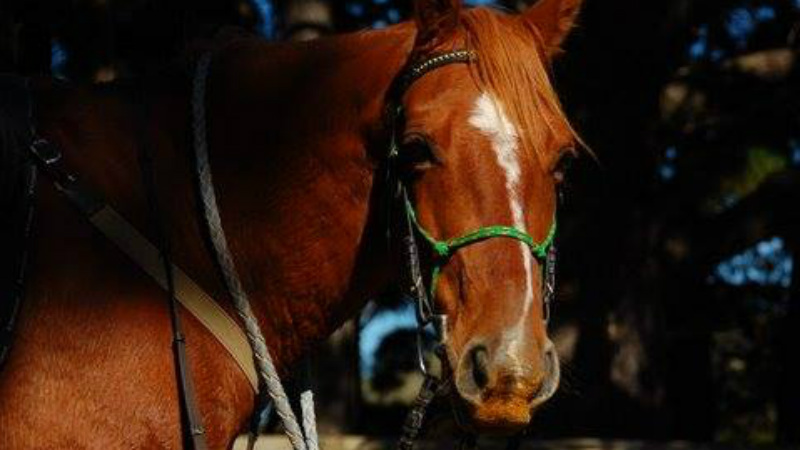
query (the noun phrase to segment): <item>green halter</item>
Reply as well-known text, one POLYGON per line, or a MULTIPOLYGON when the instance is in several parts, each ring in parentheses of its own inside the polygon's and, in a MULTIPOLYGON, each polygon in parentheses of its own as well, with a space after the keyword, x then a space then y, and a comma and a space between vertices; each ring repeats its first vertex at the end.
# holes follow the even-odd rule
POLYGON ((414 207, 406 196, 405 201, 406 213, 417 230, 431 246, 436 256, 432 264, 432 272, 429 290, 429 298, 434 300, 436 291, 437 281, 441 271, 455 253, 462 248, 492 238, 508 238, 520 241, 527 245, 536 259, 541 263, 543 270, 546 264, 549 251, 554 242, 557 226, 557 222, 554 217, 552 224, 544 240, 538 244, 530 234, 513 227, 500 225, 482 227, 458 237, 442 241, 435 238, 419 223, 414 207))

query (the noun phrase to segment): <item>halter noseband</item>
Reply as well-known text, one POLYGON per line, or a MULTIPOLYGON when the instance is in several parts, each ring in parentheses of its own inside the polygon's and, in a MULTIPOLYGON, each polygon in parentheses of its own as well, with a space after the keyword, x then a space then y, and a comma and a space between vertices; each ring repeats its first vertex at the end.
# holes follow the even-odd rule
MULTIPOLYGON (((545 239, 540 242, 526 232, 511 226, 495 225, 482 227, 458 237, 442 240, 438 240, 420 224, 415 208, 409 199, 407 186, 396 172, 396 161, 401 151, 399 141, 405 121, 402 97, 411 85, 427 73, 446 65, 458 63, 469 63, 477 57, 472 51, 458 50, 441 54, 414 64, 402 71, 393 84, 389 94, 387 114, 387 123, 390 128, 388 162, 388 177, 389 191, 393 198, 392 209, 404 211, 400 220, 389 222, 399 226, 399 230, 388 229, 390 234, 398 234, 403 244, 401 250, 407 264, 408 286, 407 293, 416 300, 416 310, 420 329, 432 321, 437 333, 440 346, 446 341, 447 315, 436 314, 433 302, 435 297, 438 278, 442 270, 459 249, 493 238, 505 238, 517 240, 525 244, 543 268, 544 288, 544 320, 549 320, 551 302, 554 294, 556 249, 554 242, 556 233, 555 215, 545 239), (429 287, 425 288, 416 236, 420 235, 432 250, 433 256, 429 287)), ((420 354, 420 365, 424 373, 428 371, 420 354)))

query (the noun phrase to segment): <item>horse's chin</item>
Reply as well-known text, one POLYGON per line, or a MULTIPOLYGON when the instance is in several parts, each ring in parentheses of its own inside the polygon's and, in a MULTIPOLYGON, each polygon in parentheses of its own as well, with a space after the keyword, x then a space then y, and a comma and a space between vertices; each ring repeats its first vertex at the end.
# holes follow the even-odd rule
POLYGON ((527 402, 502 402, 486 405, 479 410, 476 410, 455 395, 451 395, 451 405, 456 424, 463 432, 474 435, 483 435, 493 437, 511 437, 526 429, 531 422, 533 411, 528 407, 527 402), (509 406, 513 406, 514 413, 509 415, 509 406))

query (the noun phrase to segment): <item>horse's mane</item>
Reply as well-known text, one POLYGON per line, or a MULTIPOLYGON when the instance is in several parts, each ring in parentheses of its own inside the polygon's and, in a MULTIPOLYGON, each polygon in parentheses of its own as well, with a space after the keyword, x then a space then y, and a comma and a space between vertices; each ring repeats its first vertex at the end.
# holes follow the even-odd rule
POLYGON ((463 13, 461 20, 465 30, 468 48, 476 52, 478 56, 475 64, 471 64, 473 75, 480 85, 500 101, 513 124, 519 131, 523 145, 531 147, 526 151, 532 151, 536 159, 541 163, 545 160, 544 142, 558 130, 562 134, 565 129, 576 143, 582 142, 568 121, 558 98, 551 84, 540 35, 534 26, 523 21, 510 20, 502 13, 483 8, 476 8, 463 13))

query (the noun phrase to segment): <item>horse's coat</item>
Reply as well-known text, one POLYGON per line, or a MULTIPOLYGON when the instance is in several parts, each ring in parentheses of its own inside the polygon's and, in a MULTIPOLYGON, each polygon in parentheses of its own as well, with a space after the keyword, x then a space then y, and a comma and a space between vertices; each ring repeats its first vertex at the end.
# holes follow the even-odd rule
MULTIPOLYGON (((408 59, 463 45, 480 55, 475 64, 444 67, 416 82, 404 97, 408 121, 404 140, 427 139, 439 161, 410 161, 416 173, 412 196, 422 222, 438 236, 452 236, 487 224, 517 224, 539 239, 548 232, 555 210, 555 182, 552 171, 563 147, 575 139, 547 77, 547 57, 566 33, 579 1, 547 0, 518 18, 484 10, 459 11, 456 1, 417 0, 416 23, 311 42, 279 45, 241 38, 218 47, 209 80, 207 108, 210 157, 223 222, 235 261, 278 368, 285 374, 297 358, 320 341, 396 278, 386 246, 381 162, 385 154, 384 103, 389 86, 408 59), (516 187, 522 219, 510 210, 506 174, 491 156, 491 139, 469 123, 474 103, 483 91, 497 99, 518 135, 519 180, 516 187)), ((0 449, 91 448, 178 449, 179 421, 166 301, 162 290, 97 233, 46 183, 41 184, 32 246, 28 295, 20 317, 16 342, 0 381, 0 449)), ((144 92, 120 87, 89 89, 62 88, 42 79, 36 82, 38 132, 61 146, 68 163, 94 191, 102 192, 110 204, 148 237, 153 238, 138 170, 136 102, 143 102, 148 111, 144 127, 153 143, 155 175, 175 262, 227 309, 230 303, 202 236, 189 156, 188 66, 147 81, 144 92)), ((542 357, 546 335, 540 308, 541 274, 535 261, 517 258, 518 242, 493 239, 462 250, 443 271, 437 305, 451 317, 446 362, 455 380, 454 399, 462 416, 479 430, 513 432, 526 426, 548 368, 542 357), (524 323, 513 370, 504 362, 499 340, 504 329, 524 323), (527 314, 520 314, 519 301, 533 291, 527 314), (487 356, 483 368, 474 366, 480 348, 487 356), (486 383, 477 383, 473 374, 486 370, 486 383)), ((197 321, 184 313, 191 367, 211 448, 225 448, 243 428, 253 405, 252 391, 233 361, 197 321)))

